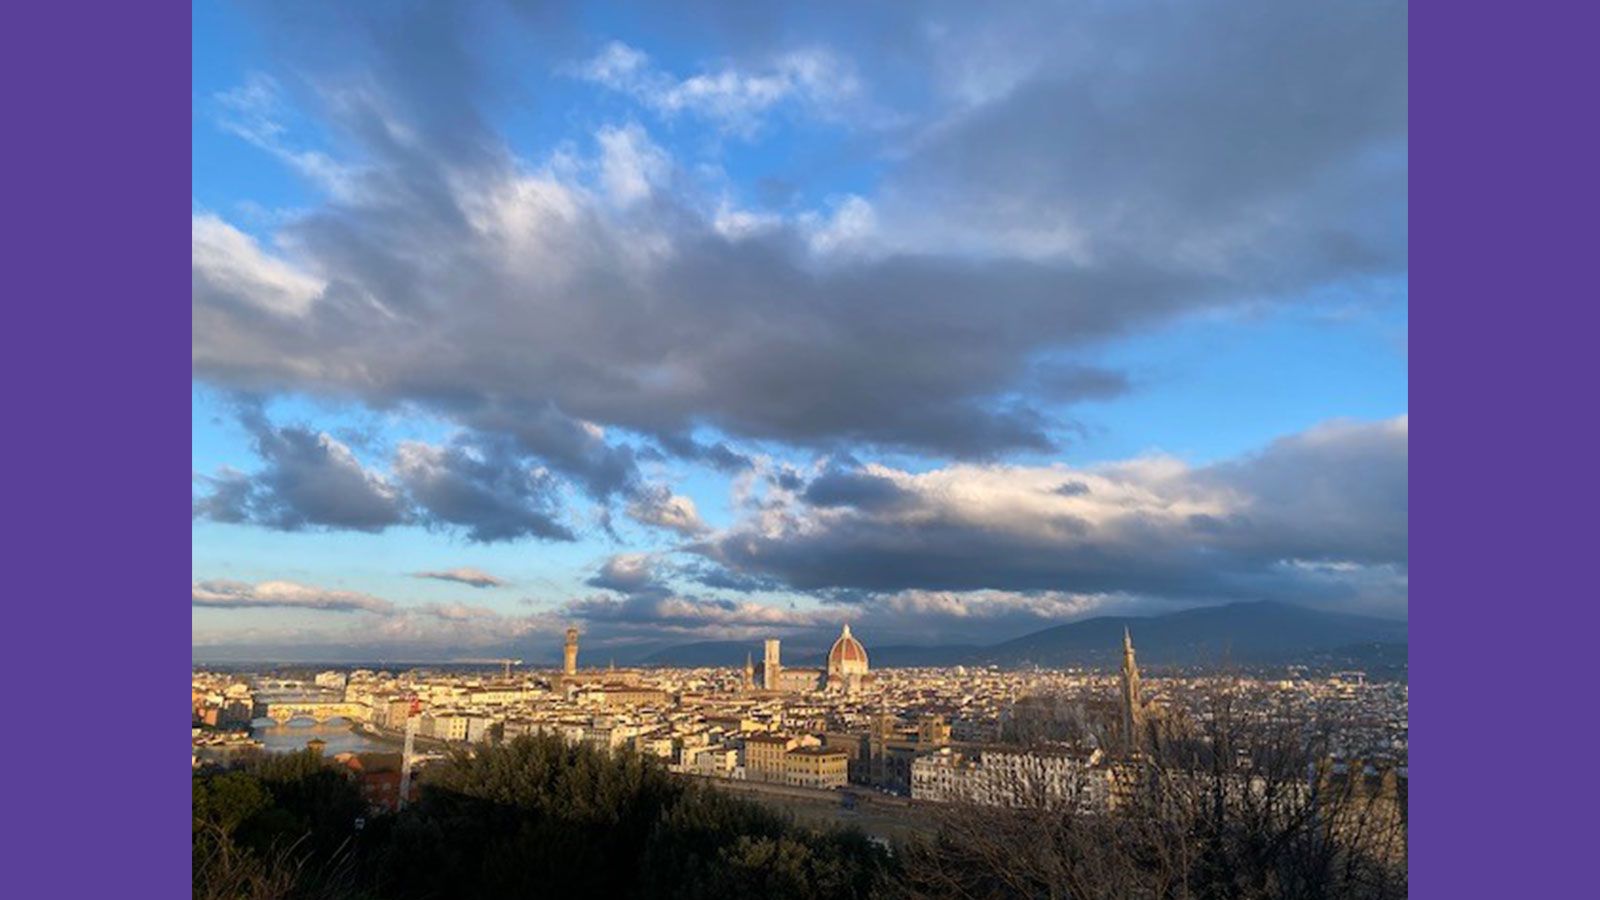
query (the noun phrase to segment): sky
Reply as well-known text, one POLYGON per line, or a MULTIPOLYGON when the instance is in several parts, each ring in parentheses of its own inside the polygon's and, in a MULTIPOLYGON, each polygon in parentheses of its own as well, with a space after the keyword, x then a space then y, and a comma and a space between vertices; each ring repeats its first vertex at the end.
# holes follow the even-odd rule
POLYGON ((635 662, 666 646, 704 641, 817 640, 848 622, 866 645, 993 643, 1066 621, 1260 599, 1404 619, 1408 579, 1407 20, 1405 3, 1284 4, 1267 0, 974 4, 383 2, 195 2, 192 119, 192 626, 197 661, 557 660, 564 627, 579 626, 588 658, 635 662))

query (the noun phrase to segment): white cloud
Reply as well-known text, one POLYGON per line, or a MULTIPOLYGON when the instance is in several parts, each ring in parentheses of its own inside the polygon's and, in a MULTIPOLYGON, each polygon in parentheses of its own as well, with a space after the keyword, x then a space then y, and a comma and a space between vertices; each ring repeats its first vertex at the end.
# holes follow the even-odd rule
POLYGON ((295 316, 304 315, 326 287, 325 282, 262 250, 255 240, 211 213, 192 213, 191 249, 193 277, 196 282, 204 282, 211 291, 277 314, 295 316))
POLYGON ((446 570, 424 571, 414 573, 413 577, 455 582, 478 588, 499 587, 509 584, 506 580, 474 567, 459 567, 446 570))
POLYGON ((653 143, 643 128, 633 124, 604 128, 595 135, 601 148, 600 165, 600 183, 607 196, 616 204, 626 206, 648 199, 658 187, 665 184, 671 172, 670 158, 660 147, 653 143))
POLYGON ((815 213, 805 213, 800 218, 800 225, 807 235, 808 244, 813 253, 824 256, 845 256, 866 251, 871 247, 878 231, 876 215, 872 204, 862 197, 851 194, 833 201, 830 213, 825 216, 815 213))
POLYGON ((685 113, 713 121, 726 131, 750 138, 759 130, 763 115, 786 102, 798 103, 820 118, 836 118, 844 106, 860 94, 860 83, 852 71, 827 51, 813 48, 780 54, 755 71, 726 66, 681 78, 653 67, 647 54, 619 42, 611 42, 594 57, 574 70, 579 77, 629 96, 666 118, 685 113))
POLYGON ((568 620, 548 611, 512 616, 490 608, 452 602, 405 606, 369 594, 311 586, 278 579, 254 584, 223 580, 202 580, 192 583, 192 606, 218 609, 287 608, 369 613, 368 617, 344 630, 301 626, 287 631, 261 630, 258 625, 232 628, 210 625, 195 631, 195 643, 211 645, 260 640, 278 640, 301 644, 334 643, 375 646, 401 644, 449 650, 495 645, 536 633, 555 634, 568 620))
MULTIPOLYGON (((871 463, 826 471, 798 491, 773 490, 751 501, 744 519, 693 549, 741 575, 774 578, 798 590, 850 589, 867 592, 1008 590, 1040 597, 1040 592, 1070 592, 1058 602, 1079 603, 1074 597, 1115 595, 1189 603, 1234 599, 1290 599, 1313 603, 1358 602, 1370 609, 1403 610, 1406 595, 1408 422, 1404 416, 1378 423, 1335 421, 1273 442, 1256 454, 1198 467, 1169 456, 1149 456, 1092 467, 957 464, 916 472, 871 463)), ((906 602, 943 602, 950 594, 908 594, 906 602)))
POLYGON ((365 593, 316 587, 289 581, 276 580, 251 584, 235 581, 212 579, 192 583, 192 606, 215 608, 294 608, 349 612, 354 611, 388 614, 395 611, 394 603, 365 593))
POLYGON ((629 516, 640 523, 670 530, 685 536, 691 536, 705 532, 707 528, 701 519, 694 501, 686 496, 674 494, 664 487, 643 489, 629 504, 627 510, 629 516))

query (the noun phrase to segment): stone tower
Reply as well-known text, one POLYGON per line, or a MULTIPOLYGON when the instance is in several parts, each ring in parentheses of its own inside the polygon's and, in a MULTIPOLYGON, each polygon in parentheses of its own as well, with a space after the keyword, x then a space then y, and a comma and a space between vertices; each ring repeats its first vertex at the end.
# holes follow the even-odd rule
POLYGON ((570 626, 565 633, 564 658, 564 673, 569 676, 577 674, 578 639, 579 635, 578 629, 570 626))
POLYGON ((753 660, 751 655, 747 653, 747 659, 744 667, 742 685, 743 690, 748 692, 754 689, 754 673, 753 660))
POLYGON ((1144 711, 1140 691, 1140 683, 1134 648, 1129 631, 1125 626, 1121 675, 1122 685, 1122 711, 1124 739, 1130 751, 1136 750, 1142 742, 1142 735, 1144 723, 1144 711))
POLYGON ((763 686, 766 690, 773 691, 778 689, 781 668, 780 655, 780 641, 776 638, 769 638, 764 641, 764 655, 763 686))

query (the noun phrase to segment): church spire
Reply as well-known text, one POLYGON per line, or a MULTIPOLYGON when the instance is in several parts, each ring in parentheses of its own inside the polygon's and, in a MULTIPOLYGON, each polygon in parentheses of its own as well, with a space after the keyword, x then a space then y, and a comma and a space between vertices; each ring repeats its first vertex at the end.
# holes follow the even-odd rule
POLYGON ((1144 710, 1141 696, 1139 674, 1130 630, 1125 626, 1124 632, 1123 657, 1121 676, 1122 682, 1123 726, 1125 740, 1130 751, 1136 750, 1141 742, 1141 733, 1143 729, 1144 710))

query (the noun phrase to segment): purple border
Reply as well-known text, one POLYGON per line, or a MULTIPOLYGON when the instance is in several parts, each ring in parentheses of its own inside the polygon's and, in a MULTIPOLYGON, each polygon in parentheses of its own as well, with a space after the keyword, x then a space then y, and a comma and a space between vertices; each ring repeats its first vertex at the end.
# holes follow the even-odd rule
MULTIPOLYGON (((12 896, 180 896, 188 889, 187 770, 182 744, 190 629, 177 595, 187 574, 189 448, 185 254, 188 182, 189 10, 186 4, 108 2, 12 5, 0 30, 0 71, 7 95, 8 269, 4 345, 11 525, 6 670, 13 688, 38 703, 12 720, 6 745, 12 896), (94 739, 108 725, 116 743, 94 739)), ((1596 10, 1578 2, 1531 7, 1458 0, 1420 5, 1414 17, 1415 263, 1417 451, 1413 673, 1414 894, 1419 897, 1575 897, 1592 850, 1594 792, 1588 772, 1595 699, 1582 672, 1599 629, 1592 604, 1592 403, 1559 396, 1594 380, 1592 239, 1597 147, 1594 105, 1596 10)))
POLYGON ((1413 557, 1411 679, 1412 891, 1422 898, 1560 898, 1593 895, 1596 824, 1592 764, 1596 704, 1589 667, 1600 628, 1594 604, 1595 461, 1594 385, 1596 165, 1600 165, 1595 109, 1597 8, 1589 3, 1510 4, 1456 0, 1417 5, 1412 16, 1412 226, 1413 392, 1420 398, 1412 431, 1413 557))
POLYGON ((15 699, 29 699, 4 729, 7 897, 180 897, 189 894, 189 767, 183 752, 189 624, 180 596, 187 576, 189 450, 188 273, 190 8, 186 3, 95 2, 10 4, 0 20, 0 90, 4 90, 5 217, 3 315, 6 487, 5 673, 15 699))

